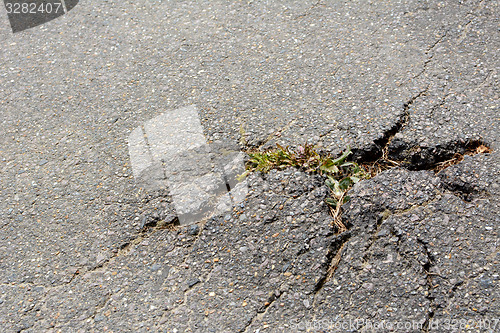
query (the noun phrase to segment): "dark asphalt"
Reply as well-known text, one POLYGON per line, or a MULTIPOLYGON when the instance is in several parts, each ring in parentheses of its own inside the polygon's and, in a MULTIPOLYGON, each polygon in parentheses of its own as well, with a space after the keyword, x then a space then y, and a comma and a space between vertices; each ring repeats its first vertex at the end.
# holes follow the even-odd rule
POLYGON ((361 319, 365 330, 381 320, 418 323, 408 331, 493 332, 500 327, 498 227, 499 183, 499 92, 498 88, 499 4, 498 0, 388 1, 100 1, 86 0, 65 15, 43 25, 13 35, 4 8, 0 9, 0 322, 1 332, 155 331, 176 332, 263 332, 300 331, 312 325, 312 331, 335 331, 335 324, 350 319, 361 319), (165 112, 191 105, 198 108, 205 137, 211 142, 221 141, 244 149, 311 142, 335 154, 349 145, 360 159, 375 159, 386 145, 389 156, 410 161, 434 160, 462 151, 470 140, 487 144, 494 152, 472 156, 436 175, 427 170, 392 169, 354 187, 344 216, 351 229, 344 235, 334 236, 323 200, 327 192, 319 178, 290 170, 249 177, 249 197, 232 211, 211 217, 196 233, 192 228, 141 230, 142 226, 172 219, 173 205, 166 189, 146 190, 135 184, 126 140, 134 129, 165 112))

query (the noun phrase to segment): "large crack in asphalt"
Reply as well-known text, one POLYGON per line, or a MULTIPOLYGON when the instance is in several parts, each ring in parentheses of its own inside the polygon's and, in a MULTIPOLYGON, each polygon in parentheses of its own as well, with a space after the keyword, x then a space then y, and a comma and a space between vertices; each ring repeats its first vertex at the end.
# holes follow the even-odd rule
POLYGON ((352 149, 353 155, 353 159, 360 163, 369 163, 378 161, 387 157, 388 148, 393 139, 396 134, 404 129, 410 120, 410 109, 415 101, 427 92, 427 88, 426 88, 413 96, 403 104, 403 109, 399 116, 391 127, 382 133, 379 138, 375 139, 371 145, 367 147, 356 149, 352 149))
MULTIPOLYGON (((383 133, 381 137, 373 142, 372 146, 367 149, 363 149, 353 150, 354 159, 359 163, 375 163, 386 157, 388 147, 396 134, 405 128, 410 119, 410 107, 418 98, 425 94, 427 89, 421 91, 416 95, 411 97, 403 106, 403 111, 395 123, 388 130, 383 133)), ((314 300, 325 284, 333 275, 341 260, 341 252, 347 242, 349 241, 350 237, 344 237, 344 240, 337 251, 329 251, 327 255, 327 262, 330 263, 328 267, 320 278, 314 289, 314 300)), ((335 238, 331 245, 331 248, 335 248, 336 243, 335 238)), ((384 219, 381 219, 375 223, 379 226, 384 219)), ((349 230, 343 233, 350 236, 349 230)), ((369 245, 365 251, 369 250, 370 245, 369 245)), ((372 245, 376 238, 372 239, 372 245)))
MULTIPOLYGON (((487 148, 485 143, 481 140, 449 142, 443 145, 430 148, 412 147, 408 144, 402 144, 398 139, 394 139, 397 134, 404 130, 410 121, 410 112, 412 105, 421 97, 426 95, 426 88, 406 101, 403 105, 403 110, 392 126, 373 142, 372 146, 367 149, 353 150, 355 159, 359 164, 383 162, 389 158, 388 168, 399 166, 412 171, 421 170, 434 170, 438 164, 444 162, 448 159, 455 159, 455 163, 465 154, 472 154, 477 153, 477 148, 483 146, 487 148), (419 149, 434 158, 426 158, 423 164, 423 157, 417 158, 409 152, 415 152, 419 149)), ((127 255, 131 248, 161 229, 170 228, 176 224, 175 215, 168 218, 152 215, 142 218, 139 231, 128 240, 123 243, 105 260, 88 269, 89 272, 104 269, 115 257, 127 255)), ((342 260, 342 253, 353 235, 350 229, 333 237, 329 245, 324 264, 321 267, 321 274, 313 287, 312 294, 312 310, 317 306, 317 297, 334 275, 342 260)), ((423 269, 427 276, 427 296, 432 308, 424 325, 424 329, 428 329, 431 320, 435 310, 432 292, 433 286, 432 277, 429 273, 432 267, 433 259, 423 242, 419 240, 428 255, 428 262, 423 265, 423 269)), ((274 302, 280 298, 281 294, 279 289, 272 292, 263 304, 255 310, 256 312, 240 332, 246 332, 258 319, 263 317, 274 302)), ((453 183, 444 188, 466 200, 481 194, 467 184, 457 184, 453 183)), ((389 215, 404 213, 410 210, 390 212, 386 216, 382 215, 374 222, 375 230, 365 249, 365 256, 369 256, 370 248, 377 239, 377 230, 383 222, 389 215)), ((82 269, 77 269, 65 284, 73 283, 76 278, 83 273, 82 269)), ((195 243, 202 233, 202 228, 196 235, 195 243)), ((108 295, 101 308, 105 305, 110 296, 108 295)), ((190 256, 186 254, 183 262, 190 256)), ((98 306, 93 316, 98 312, 98 306)), ((483 152, 490 152, 489 148, 483 152)), ((190 291, 189 287, 184 294, 190 291)), ((298 258, 303 253, 298 253, 298 258)), ((414 205, 410 209, 415 209, 414 205)))
MULTIPOLYGON (((403 106, 403 111, 395 123, 377 139, 373 142, 372 146, 364 149, 353 150, 354 159, 361 164, 368 165, 376 163, 384 163, 385 167, 378 170, 384 170, 396 167, 401 167, 413 171, 428 170, 441 171, 448 167, 461 161, 464 155, 473 155, 479 153, 491 152, 490 148, 481 139, 465 141, 452 141, 445 144, 426 148, 411 146, 407 144, 393 144, 394 137, 406 127, 410 121, 410 109, 417 99, 426 94, 427 88, 407 100, 403 106), (423 155, 410 154, 413 151, 426 151, 423 155), (484 147, 481 151, 480 147, 484 147)), ((319 280, 314 289, 314 300, 325 284, 333 275, 341 260, 342 250, 351 237, 350 229, 339 236, 345 235, 339 245, 338 238, 333 239, 331 248, 337 250, 329 251, 327 255, 327 260, 330 264, 319 280)), ((375 230, 365 250, 366 257, 371 247, 377 239, 377 230, 385 219, 390 215, 404 213, 435 201, 434 199, 419 205, 413 206, 404 211, 389 212, 385 215, 379 216, 375 224, 375 230)), ((455 184, 444 187, 465 200, 470 199, 470 195, 481 194, 466 184, 459 186, 455 184)), ((434 302, 431 295, 432 287, 432 279, 429 273, 430 267, 422 267, 427 274, 428 284, 428 298, 432 307, 434 307, 434 302)), ((435 310, 433 308, 423 327, 427 330, 435 310)), ((424 243, 422 243, 429 259, 427 265, 432 265, 433 260, 424 243)))
MULTIPOLYGON (((373 163, 385 159, 389 156, 396 155, 395 164, 390 164, 391 167, 399 166, 411 170, 434 170, 437 164, 457 155, 470 154, 476 153, 478 147, 485 145, 483 141, 478 140, 466 142, 452 142, 435 149, 428 149, 428 153, 436 155, 432 163, 421 163, 416 165, 406 163, 405 159, 401 160, 397 159, 398 154, 403 154, 404 149, 398 145, 394 148, 394 138, 396 134, 404 130, 410 121, 410 110, 415 101, 426 93, 426 88, 404 103, 402 112, 394 124, 378 139, 373 142, 373 147, 363 150, 357 150, 355 156, 357 162, 361 164, 366 163, 373 163)), ((353 235, 350 229, 332 238, 324 263, 321 267, 321 274, 313 287, 312 310, 317 306, 317 297, 334 275, 342 260, 342 253, 353 235)), ((101 269, 105 269, 112 259, 118 256, 127 255, 131 248, 161 229, 169 228, 176 223, 175 217, 168 219, 153 215, 142 220, 140 225, 141 229, 127 241, 120 245, 112 255, 104 261, 89 269, 88 271, 95 271, 101 269)), ((435 310, 432 293, 433 284, 431 275, 429 274, 433 260, 431 255, 424 244, 420 241, 427 254, 429 261, 423 265, 423 269, 427 276, 428 299, 432 308, 423 327, 427 330, 435 310)), ((258 319, 263 317, 274 302, 280 298, 281 294, 279 289, 273 292, 260 307, 257 307, 256 312, 241 331, 246 332, 258 319)), ((370 247, 377 241, 376 231, 389 215, 405 213, 421 204, 404 211, 390 211, 384 217, 383 213, 375 222, 375 231, 365 249, 365 256, 369 255, 370 247)), ((469 195, 478 195, 478 192, 464 184, 463 186, 457 185, 450 185, 447 189, 452 192, 457 193, 463 198, 468 198, 469 195)), ((72 283, 82 273, 77 269, 67 283, 72 283)), ((196 235, 195 243, 202 233, 202 228, 196 235)), ((101 308, 105 305, 110 296, 108 296, 101 308)), ((183 262, 190 256, 186 254, 183 262)), ((190 291, 189 287, 183 295, 190 291)), ((98 308, 93 315, 97 314, 98 308)), ((408 145, 402 147, 407 149, 408 145)), ((297 257, 302 254, 298 252, 297 257)))
MULTIPOLYGON (((399 139, 395 139, 396 135, 404 130, 411 121, 411 109, 415 102, 427 93, 427 87, 413 96, 404 103, 402 112, 393 125, 367 148, 354 151, 354 159, 361 165, 380 163, 385 165, 380 171, 396 167, 403 168, 413 172, 424 170, 433 171, 437 173, 463 160, 464 155, 474 155, 480 153, 488 153, 492 151, 482 139, 463 141, 451 141, 431 147, 414 146, 399 139)), ((333 238, 326 256, 321 275, 314 286, 313 293, 312 312, 317 306, 317 297, 327 283, 334 275, 342 260, 342 252, 353 236, 350 229, 333 238)), ((435 261, 424 242, 418 239, 427 257, 427 261, 422 264, 422 269, 426 276, 426 290, 425 298, 429 301, 430 309, 423 325, 423 331, 428 332, 430 324, 436 311, 436 305, 433 294, 434 286, 431 272, 435 261)), ((377 233, 384 220, 395 214, 405 214, 419 207, 424 207, 431 203, 435 202, 441 193, 437 193, 432 199, 404 210, 388 211, 385 215, 381 214, 374 223, 374 233, 369 239, 365 251, 365 259, 369 257, 370 247, 378 240, 377 233)), ((452 183, 446 186, 442 181, 444 189, 466 200, 485 194, 473 188, 469 185, 452 183)), ((247 324, 243 332, 247 331, 254 323, 259 313, 258 311, 247 324)), ((275 299, 274 298, 264 303, 263 307, 266 313, 269 306, 275 299)), ((304 251, 297 254, 298 257, 308 251, 304 251)), ((409 261, 415 258, 408 258, 409 261)))

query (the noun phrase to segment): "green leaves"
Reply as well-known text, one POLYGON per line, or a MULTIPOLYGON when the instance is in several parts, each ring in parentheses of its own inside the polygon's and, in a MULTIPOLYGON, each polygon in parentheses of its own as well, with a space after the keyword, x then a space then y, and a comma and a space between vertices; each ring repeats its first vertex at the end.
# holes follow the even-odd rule
POLYGON ((328 159, 322 163, 319 168, 323 173, 338 173, 340 170, 336 164, 330 159, 328 159))
POLYGON ((265 173, 272 169, 283 169, 289 167, 296 167, 300 168, 306 172, 316 172, 327 176, 325 183, 331 191, 331 197, 324 199, 328 205, 336 210, 338 215, 341 205, 350 199, 346 194, 350 187, 364 178, 368 178, 368 174, 355 162, 346 162, 351 152, 350 148, 346 149, 338 158, 333 159, 329 156, 322 156, 316 152, 313 145, 307 144, 299 146, 294 150, 277 144, 277 149, 261 152, 249 153, 250 159, 247 164, 247 171, 241 176, 242 178, 252 171, 259 171, 265 173))
POLYGON ((328 205, 334 208, 336 208, 337 204, 338 203, 336 199, 332 198, 326 198, 325 201, 328 205))
POLYGON ((352 153, 349 147, 340 157, 332 161, 333 163, 337 165, 343 163, 348 156, 352 153))

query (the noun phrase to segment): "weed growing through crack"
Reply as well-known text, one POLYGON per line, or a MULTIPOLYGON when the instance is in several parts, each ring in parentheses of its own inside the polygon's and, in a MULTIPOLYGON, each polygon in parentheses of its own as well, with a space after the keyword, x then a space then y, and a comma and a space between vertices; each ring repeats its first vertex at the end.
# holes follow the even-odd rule
MULTIPOLYGON (((277 145, 277 148, 261 152, 249 152, 250 159, 247 163, 247 171, 239 177, 243 178, 252 171, 259 171, 265 173, 273 169, 284 169, 290 167, 295 167, 309 173, 317 173, 326 176, 325 183, 331 191, 331 196, 325 199, 333 216, 334 221, 339 233, 347 230, 341 220, 341 205, 351 199, 346 195, 352 185, 363 179, 372 177, 385 170, 400 166, 408 166, 408 162, 390 160, 388 156, 387 143, 381 155, 375 162, 365 162, 361 166, 354 162, 346 161, 351 152, 349 148, 338 158, 319 154, 313 145, 305 144, 293 149, 277 145)), ((456 153, 451 159, 429 165, 428 170, 433 170, 437 173, 450 166, 458 163, 463 160, 464 155, 471 155, 489 153, 493 151, 480 140, 467 142, 464 153, 456 153)))
POLYGON ((242 177, 253 171, 259 171, 265 173, 273 169, 281 170, 290 167, 296 167, 308 173, 317 173, 326 176, 325 183, 331 191, 331 196, 325 199, 332 214, 334 221, 339 233, 347 230, 341 219, 341 206, 350 199, 346 194, 352 185, 369 176, 367 172, 355 162, 346 161, 351 152, 349 148, 343 152, 341 156, 337 158, 330 156, 324 156, 318 153, 313 145, 309 144, 301 145, 294 149, 277 144, 277 148, 261 152, 249 152, 250 159, 247 163, 247 170, 242 177))

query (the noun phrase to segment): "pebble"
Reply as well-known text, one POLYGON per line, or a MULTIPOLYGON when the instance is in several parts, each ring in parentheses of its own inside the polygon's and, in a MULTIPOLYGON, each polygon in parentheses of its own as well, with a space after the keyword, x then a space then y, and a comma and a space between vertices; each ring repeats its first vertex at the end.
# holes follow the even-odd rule
POLYGON ((192 236, 195 236, 199 234, 200 229, 198 225, 197 224, 193 224, 188 227, 188 234, 192 236))
POLYGON ((198 278, 194 278, 196 279, 192 279, 188 281, 188 287, 191 288, 197 284, 201 282, 198 278))

